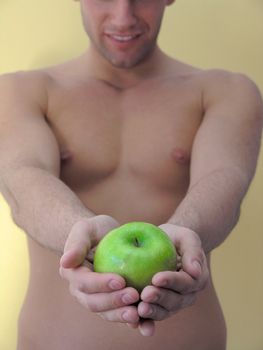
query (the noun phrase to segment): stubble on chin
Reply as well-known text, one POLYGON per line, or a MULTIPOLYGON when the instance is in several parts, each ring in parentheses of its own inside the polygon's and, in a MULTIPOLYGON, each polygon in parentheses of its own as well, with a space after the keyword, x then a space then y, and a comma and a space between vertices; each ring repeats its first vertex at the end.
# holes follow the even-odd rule
POLYGON ((108 62, 113 66, 116 68, 127 69, 133 68, 146 61, 148 57, 150 57, 153 52, 156 45, 155 41, 154 43, 145 48, 143 48, 136 54, 132 54, 130 58, 127 53, 126 58, 120 58, 105 47, 101 47, 99 50, 100 55, 108 62))

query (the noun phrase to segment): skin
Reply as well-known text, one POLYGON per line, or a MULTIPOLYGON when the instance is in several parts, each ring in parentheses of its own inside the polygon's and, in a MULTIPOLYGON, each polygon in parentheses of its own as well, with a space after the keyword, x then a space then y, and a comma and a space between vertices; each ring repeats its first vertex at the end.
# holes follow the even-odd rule
POLYGON ((72 348, 78 338, 78 350, 90 348, 109 349, 159 348, 187 350, 225 349, 226 331, 222 313, 211 279, 210 252, 225 239, 238 220, 240 205, 255 171, 262 126, 262 101, 256 86, 245 76, 216 70, 203 71, 170 58, 157 47, 156 40, 167 1, 84 0, 80 2, 84 26, 91 40, 90 48, 81 56, 64 64, 37 71, 14 73, 0 78, 0 92, 3 102, 0 113, 1 126, 1 162, 1 190, 11 208, 14 221, 27 232, 31 270, 29 287, 19 320, 18 350, 72 348), (136 220, 150 222, 162 228, 172 240, 180 257, 181 265, 179 271, 158 273, 140 295, 136 290, 125 286, 125 282, 119 275, 94 273, 92 265, 92 253, 100 240, 107 232, 123 223, 136 220), (132 37, 136 37, 125 43, 118 38, 132 37))
POLYGON ((173 1, 165 0, 152 0, 154 1, 147 0, 130 2, 126 0, 107 1, 103 6, 100 1, 81 1, 81 9, 84 27, 91 41, 92 45, 95 49, 93 54, 99 54, 98 58, 102 57, 116 67, 121 68, 131 68, 150 56, 155 49, 158 35, 165 7, 173 1), (120 35, 129 35, 136 36, 134 45, 130 45, 129 48, 116 50, 116 42, 113 38, 113 34, 120 35))

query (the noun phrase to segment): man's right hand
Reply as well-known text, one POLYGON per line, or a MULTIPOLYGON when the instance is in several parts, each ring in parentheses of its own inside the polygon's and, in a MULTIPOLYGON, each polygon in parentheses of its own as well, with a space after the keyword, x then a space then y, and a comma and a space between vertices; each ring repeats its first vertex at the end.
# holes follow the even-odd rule
POLYGON ((104 320, 134 324, 138 324, 139 318, 137 307, 132 305, 139 300, 139 293, 133 288, 129 287, 125 287, 125 281, 121 276, 111 273, 97 273, 93 271, 92 256, 91 252, 95 249, 97 245, 104 235, 114 228, 119 226, 119 223, 111 217, 106 215, 101 215, 90 218, 86 218, 78 222, 73 226, 66 242, 63 255, 60 261, 60 274, 62 278, 68 280, 70 293, 85 307, 90 311, 99 314, 104 320))

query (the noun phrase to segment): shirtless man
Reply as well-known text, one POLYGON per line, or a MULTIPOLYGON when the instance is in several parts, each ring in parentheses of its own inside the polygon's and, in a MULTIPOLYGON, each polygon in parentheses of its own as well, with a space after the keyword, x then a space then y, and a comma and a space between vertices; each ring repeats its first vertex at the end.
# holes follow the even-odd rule
POLYGON ((216 70, 204 71, 187 65, 169 57, 158 48, 156 41, 165 7, 173 0, 80 0, 84 26, 91 42, 87 52, 69 62, 37 71, 19 72, 2 76, 0 80, 0 177, 1 191, 9 204, 15 222, 27 232, 31 268, 29 288, 19 319, 18 350, 85 350, 89 349, 108 350, 138 349, 225 350, 226 336, 225 323, 210 275, 210 254, 227 236, 238 220, 241 202, 254 175, 260 144, 262 124, 262 101, 258 90, 250 80, 242 75, 216 70), (129 221, 146 221, 162 227, 173 241, 181 257, 180 271, 158 273, 140 295, 135 289, 125 287, 124 279, 114 274, 98 274, 92 271, 92 250, 103 236, 112 228, 129 221))

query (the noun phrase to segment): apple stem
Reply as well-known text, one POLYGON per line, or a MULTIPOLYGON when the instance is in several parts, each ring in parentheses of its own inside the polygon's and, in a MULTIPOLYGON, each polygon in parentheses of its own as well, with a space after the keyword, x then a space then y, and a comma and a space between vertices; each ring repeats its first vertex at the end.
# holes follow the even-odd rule
POLYGON ((140 246, 139 242, 136 236, 135 241, 135 246, 138 247, 140 246))

